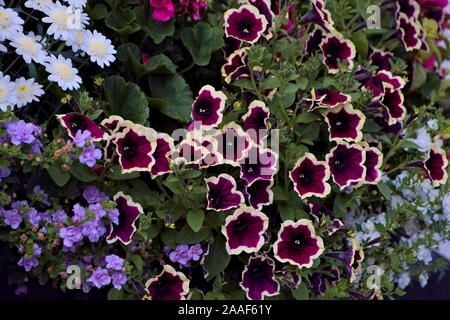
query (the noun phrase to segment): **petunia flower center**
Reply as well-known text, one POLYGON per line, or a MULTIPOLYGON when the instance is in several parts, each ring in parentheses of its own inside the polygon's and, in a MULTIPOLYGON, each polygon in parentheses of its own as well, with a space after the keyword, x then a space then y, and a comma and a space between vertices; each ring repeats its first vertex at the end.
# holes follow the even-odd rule
POLYGON ((135 143, 131 141, 128 141, 124 144, 123 149, 123 153, 125 157, 130 157, 134 155, 136 151, 136 145, 135 143))
POLYGON ((199 103, 197 103, 196 108, 197 113, 198 113, 201 115, 209 115, 211 112, 211 105, 209 102, 205 101, 199 101, 199 103))
POLYGON ((332 65, 337 65, 337 61, 339 57, 339 49, 334 47, 330 48, 329 48, 326 56, 328 61, 330 61, 332 65))
POLYGON ((56 62, 53 68, 54 69, 54 73, 60 78, 65 81, 71 81, 73 77, 73 73, 71 68, 65 64, 60 62, 56 62))
POLYGON ((248 35, 252 33, 252 24, 248 22, 241 22, 239 30, 240 30, 242 34, 247 35, 248 35))
POLYGON ((1 29, 5 29, 10 26, 11 22, 11 21, 10 17, 8 13, 1 10, 0 11, 0 27, 1 29))
POLYGON ((304 170, 300 172, 299 173, 298 177, 299 179, 299 183, 302 184, 306 184, 310 182, 312 178, 312 172, 309 170, 304 170))
POLYGON ((166 292, 169 287, 169 283, 166 281, 160 281, 155 287, 155 292, 157 295, 162 293, 166 292))
POLYGON ((20 38, 16 41, 18 45, 25 54, 32 55, 32 56, 36 55, 36 54, 38 50, 36 43, 31 40, 27 38, 20 38))
POLYGON ((338 158, 340 159, 336 159, 333 161, 333 165, 334 169, 339 170, 344 168, 345 166, 345 161, 346 160, 338 158))
POLYGON ((74 132, 80 131, 84 131, 86 129, 86 125, 84 120, 82 117, 76 116, 72 118, 70 122, 71 122, 71 128, 72 128, 74 132))
POLYGON ((246 170, 247 174, 252 175, 256 175, 258 174, 260 169, 258 164, 249 164, 246 166, 246 170))
POLYGON ((293 249, 298 251, 302 249, 303 249, 304 245, 305 247, 306 242, 303 235, 298 235, 294 237, 293 237, 292 241, 291 239, 290 245, 293 249))
POLYGON ((243 219, 238 219, 233 226, 234 231, 237 233, 244 231, 247 227, 247 222, 243 219))
POLYGON ((265 278, 265 272, 264 268, 257 266, 255 266, 251 271, 252 277, 257 279, 261 278, 265 278))
POLYGON ((90 51, 94 54, 93 55, 101 58, 105 58, 107 56, 108 52, 107 48, 104 42, 96 39, 94 39, 90 41, 89 46, 90 51))

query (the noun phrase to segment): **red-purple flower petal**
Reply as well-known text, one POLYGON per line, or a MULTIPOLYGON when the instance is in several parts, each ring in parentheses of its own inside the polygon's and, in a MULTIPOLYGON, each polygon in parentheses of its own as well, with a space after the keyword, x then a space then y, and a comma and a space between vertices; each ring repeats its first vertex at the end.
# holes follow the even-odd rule
POLYGON ((150 171, 152 178, 154 178, 165 173, 171 172, 170 165, 170 155, 174 148, 174 142, 172 138, 168 135, 164 133, 158 133, 156 137, 156 147, 154 152, 152 156, 156 160, 150 171))
POLYGON ((351 96, 349 95, 343 94, 333 90, 325 88, 320 88, 318 89, 312 89, 310 94, 306 98, 302 99, 306 102, 307 110, 308 112, 312 111, 317 108, 323 107, 328 108, 332 108, 340 104, 347 103, 351 101, 351 96))
POLYGON ((221 132, 214 136, 217 142, 217 151, 223 158, 224 163, 230 164, 237 167, 239 161, 243 159, 247 154, 250 144, 246 135, 240 126, 233 122, 226 124, 222 129, 221 132))
POLYGON ((333 28, 334 23, 331 18, 331 15, 329 11, 325 9, 325 3, 321 0, 311 0, 312 8, 299 22, 300 26, 311 22, 316 24, 322 28, 327 32, 331 32, 335 29, 333 28))
POLYGON ((329 136, 330 141, 344 141, 342 140, 359 142, 362 138, 362 132, 361 130, 365 122, 365 116, 361 111, 353 109, 353 106, 349 103, 341 104, 334 108, 330 109, 324 114, 326 123, 328 124, 329 136))
POLYGON ((327 66, 329 73, 336 74, 339 70, 338 59, 343 63, 345 63, 348 69, 353 69, 353 59, 356 55, 356 51, 353 43, 349 40, 343 39, 339 36, 333 34, 329 34, 323 40, 320 45, 323 55, 323 63, 327 66))
POLYGON ((225 94, 221 91, 216 91, 211 85, 206 85, 201 88, 198 96, 194 102, 192 106, 192 113, 191 115, 194 122, 199 122, 202 129, 210 129, 216 126, 221 123, 223 117, 222 113, 225 107, 225 102, 226 98, 225 94))
POLYGON ((222 232, 226 238, 226 249, 229 254, 239 254, 243 251, 247 253, 258 252, 263 245, 265 241, 263 234, 267 230, 269 221, 267 216, 265 214, 250 207, 242 206, 235 211, 232 215, 226 218, 225 224, 222 228, 222 232))
POLYGON ((241 118, 244 122, 245 128, 248 136, 257 144, 261 144, 268 135, 268 131, 267 122, 269 118, 270 113, 264 102, 258 100, 254 100, 248 107, 248 112, 241 118))
POLYGON ((277 164, 278 156, 274 152, 269 149, 264 149, 256 147, 251 147, 248 152, 248 156, 240 162, 241 171, 240 176, 241 178, 246 180, 250 186, 256 179, 272 180, 277 168, 277 164))
POLYGON ((230 9, 226 11, 224 16, 225 22, 224 26, 225 28, 225 33, 227 37, 232 37, 242 41, 245 41, 252 44, 256 42, 265 31, 268 23, 266 18, 264 15, 260 14, 257 8, 251 5, 244 5, 237 9, 230 9))
POLYGON ((79 113, 69 113, 67 114, 61 114, 57 116, 62 126, 64 126, 68 131, 68 133, 71 138, 75 138, 77 132, 86 130, 90 132, 91 136, 95 141, 104 139, 106 137, 106 133, 91 119, 79 113))
POLYGON ((222 174, 217 177, 212 177, 205 179, 208 191, 207 196, 207 203, 208 201, 207 209, 217 211, 224 211, 236 207, 240 205, 244 202, 244 197, 237 189, 236 183, 233 177, 227 174, 222 174))
POLYGON ((184 300, 189 292, 189 282, 190 282, 182 272, 177 272, 174 268, 169 265, 164 265, 162 273, 155 277, 148 280, 145 286, 149 296, 150 296, 151 300, 184 300))
POLYGON ((246 266, 242 274, 242 280, 240 283, 241 288, 245 291, 248 299, 253 300, 263 300, 265 296, 274 296, 279 294, 280 286, 277 280, 276 281, 274 271, 275 265, 273 260, 264 256, 257 256, 255 257, 250 257, 249 262, 246 266))
POLYGON ((372 65, 378 66, 378 70, 383 70, 390 71, 390 60, 393 56, 393 54, 389 52, 383 52, 379 50, 373 50, 375 51, 371 54, 370 59, 372 65))
POLYGON ((448 165, 448 160, 446 156, 445 150, 441 149, 435 149, 431 147, 428 153, 428 157, 424 161, 420 161, 416 162, 410 164, 410 166, 414 166, 422 168, 425 172, 428 177, 432 182, 433 186, 436 187, 447 182, 448 176, 446 169, 448 165))

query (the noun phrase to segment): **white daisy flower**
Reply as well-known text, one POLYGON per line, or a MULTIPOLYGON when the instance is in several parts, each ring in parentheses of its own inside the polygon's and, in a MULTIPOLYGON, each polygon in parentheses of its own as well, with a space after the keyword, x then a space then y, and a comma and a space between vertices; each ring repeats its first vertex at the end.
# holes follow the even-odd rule
POLYGON ((18 95, 17 107, 20 108, 33 101, 40 101, 37 97, 41 96, 45 93, 42 89, 42 85, 35 82, 34 79, 25 79, 23 76, 15 81, 15 89, 18 95))
POLYGON ((5 5, 3 0, 0 0, 0 5, 3 5, 1 6, 5 5))
POLYGON ((88 31, 85 34, 83 40, 82 50, 86 52, 90 57, 92 62, 96 62, 100 67, 109 66, 111 62, 115 61, 114 55, 116 51, 111 43, 111 40, 108 39, 103 35, 95 30, 94 32, 88 31))
POLYGON ((0 7, 0 41, 4 41, 6 39, 11 39, 15 37, 18 33, 22 33, 24 20, 20 18, 17 12, 9 8, 0 7))
POLYGON ((65 2, 70 3, 68 4, 74 7, 82 8, 86 6, 87 0, 65 0, 65 2))
MULTIPOLYGON (((81 50, 83 39, 85 36, 86 30, 81 30, 83 31, 72 31, 70 32, 67 40, 66 41, 66 45, 71 47, 73 52, 76 53, 81 50)), ((81 55, 83 56, 86 54, 83 52, 81 52, 81 55)))
POLYGON ((55 39, 61 39, 65 41, 69 38, 70 33, 75 30, 81 31, 88 22, 88 17, 86 13, 80 13, 80 22, 79 26, 73 27, 70 22, 73 15, 69 7, 63 5, 59 2, 55 2, 57 3, 45 12, 48 16, 42 19, 43 22, 51 24, 47 31, 47 34, 53 35, 55 39))
POLYGON ((44 12, 48 10, 54 6, 56 4, 51 0, 27 0, 24 5, 25 5, 25 7, 44 12))
POLYGON ((17 92, 15 90, 15 83, 10 81, 10 76, 8 75, 3 75, 3 72, 0 71, 0 109, 5 112, 6 111, 8 106, 13 106, 13 110, 17 102, 18 96, 17 92))
POLYGON ((46 71, 50 73, 50 75, 48 78, 50 81, 57 82, 60 87, 64 90, 71 89, 69 90, 79 89, 82 81, 80 77, 77 74, 78 70, 72 67, 72 61, 63 57, 62 55, 59 55, 57 59, 54 55, 50 55, 48 61, 46 65, 46 71))
POLYGON ((31 32, 27 35, 22 34, 18 36, 11 40, 10 45, 16 48, 16 53, 22 56, 26 63, 31 63, 32 60, 37 63, 42 64, 45 62, 47 55, 46 51, 43 48, 42 44, 38 42, 40 38, 35 36, 33 32, 31 32))

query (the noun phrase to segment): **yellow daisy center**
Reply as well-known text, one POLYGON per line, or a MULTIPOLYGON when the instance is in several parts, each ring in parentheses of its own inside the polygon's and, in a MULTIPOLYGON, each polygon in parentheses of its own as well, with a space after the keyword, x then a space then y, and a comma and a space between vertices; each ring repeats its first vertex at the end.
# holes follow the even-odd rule
POLYGON ((54 66, 54 73, 60 78, 66 81, 68 81, 72 80, 73 76, 73 73, 71 68, 63 63, 59 62, 56 62, 54 66))
POLYGON ((104 42, 99 40, 94 39, 92 40, 91 40, 89 44, 89 48, 93 55, 99 57, 104 57, 107 55, 108 51, 106 46, 104 42))
POLYGON ((18 92, 20 98, 24 98, 30 95, 32 91, 30 86, 29 86, 25 84, 21 84, 16 87, 16 91, 18 92))
POLYGON ((58 9, 54 9, 50 14, 50 16, 52 20, 58 27, 63 29, 67 28, 68 15, 67 14, 64 10, 58 9))
POLYGON ((26 38, 22 37, 24 38, 19 38, 16 42, 22 51, 27 54, 32 56, 36 55, 36 54, 38 50, 36 43, 28 38, 26 38))
POLYGON ((9 14, 7 12, 0 10, 0 28, 4 29, 5 28, 6 28, 11 24, 11 20, 9 14))

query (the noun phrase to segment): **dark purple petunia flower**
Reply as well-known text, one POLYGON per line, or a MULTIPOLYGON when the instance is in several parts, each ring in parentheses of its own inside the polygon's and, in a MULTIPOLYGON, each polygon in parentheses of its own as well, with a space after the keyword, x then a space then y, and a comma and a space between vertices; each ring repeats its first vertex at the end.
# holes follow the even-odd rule
POLYGON ((340 260, 342 263, 350 281, 351 282, 355 281, 357 272, 361 269, 361 263, 364 258, 364 254, 363 250, 360 245, 357 241, 353 239, 350 248, 345 252, 333 252, 326 255, 329 257, 334 258, 340 260))
POLYGON ((227 63, 222 66, 221 71, 222 75, 224 78, 226 83, 230 83, 233 81, 240 79, 250 79, 250 68, 248 60, 247 48, 243 48, 237 50, 230 55, 227 60, 227 63))
POLYGON ((91 136, 95 141, 104 139, 106 134, 94 121, 87 117, 79 113, 69 113, 67 114, 61 114, 57 116, 62 126, 64 126, 68 131, 68 133, 71 138, 75 138, 77 132, 82 130, 82 132, 86 130, 90 132, 91 136))
POLYGON ((268 23, 266 18, 264 15, 260 14, 257 8, 251 5, 244 5, 237 9, 230 9, 226 11, 224 16, 225 24, 224 24, 226 36, 235 38, 239 40, 247 42, 251 44, 255 43, 266 30, 268 23))
POLYGON ((116 115, 113 115, 105 119, 101 122, 101 125, 105 127, 111 132, 112 132, 118 128, 119 123, 126 121, 121 117, 116 115))
POLYGON ((330 221, 331 221, 333 225, 332 228, 331 228, 326 231, 328 235, 331 235, 338 230, 342 228, 343 224, 341 220, 337 219, 334 218, 333 213, 329 210, 323 205, 319 203, 313 203, 308 201, 306 202, 310 208, 310 213, 314 218, 319 225, 321 224, 322 220, 324 217, 328 217, 330 221))
POLYGON ((267 216, 263 213, 245 205, 237 209, 232 215, 227 217, 224 225, 221 230, 226 238, 226 249, 229 255, 239 254, 243 251, 247 253, 258 252, 265 243, 264 232, 267 230, 269 221, 267 216))
POLYGON ((308 39, 305 45, 306 45, 306 58, 310 57, 313 52, 320 50, 320 45, 325 37, 325 35, 323 29, 319 27, 316 27, 310 34, 308 39))
POLYGON ((353 109, 353 106, 349 103, 341 104, 334 108, 330 109, 324 114, 325 118, 325 122, 328 124, 329 136, 330 141, 353 141, 357 142, 361 140, 363 135, 361 131, 365 122, 365 116, 361 111, 353 109))
POLYGON ((448 178, 448 174, 446 168, 448 165, 448 160, 446 156, 445 150, 436 148, 433 145, 428 152, 428 157, 423 161, 419 161, 411 163, 410 166, 418 167, 422 168, 429 179, 431 180, 434 187, 437 187, 441 184, 445 184, 448 178))
POLYGON ((221 132, 214 136, 214 138, 217 142, 217 151, 222 157, 224 163, 229 164, 235 166, 239 166, 239 161, 246 157, 248 150, 250 146, 250 143, 245 133, 239 125, 233 122, 230 122, 222 128, 221 132))
POLYGON ((115 138, 116 137, 109 137, 108 136, 106 145, 104 149, 104 159, 107 161, 111 161, 115 152, 117 147, 115 143, 114 144, 115 138))
POLYGON ((208 152, 195 137, 199 131, 191 131, 186 138, 181 141, 172 153, 170 157, 175 163, 179 165, 184 164, 184 165, 193 164, 199 164, 204 158, 208 152))
POLYGON ((325 4, 323 0, 311 0, 312 8, 299 22, 300 25, 304 25, 308 23, 314 23, 322 28, 329 33, 333 31, 334 27, 333 28, 334 23, 331 18, 331 15, 329 11, 325 9, 325 4))
POLYGON ((330 168, 331 174, 335 183, 339 185, 341 190, 348 186, 352 182, 357 182, 362 179, 364 179, 366 169, 363 165, 365 161, 365 150, 359 145, 355 144, 351 145, 345 142, 339 142, 326 156, 326 160, 330 168))
POLYGON ((302 200, 303 199, 311 196, 324 197, 330 193, 331 189, 330 185, 326 182, 330 176, 330 172, 328 164, 323 161, 317 161, 316 157, 311 153, 307 153, 298 160, 290 174, 290 178, 294 184, 294 188, 302 200))
POLYGON ((131 239, 133 234, 137 230, 135 226, 135 222, 138 218, 140 214, 143 214, 143 210, 140 204, 133 202, 131 197, 119 191, 114 197, 114 201, 116 202, 119 213, 118 220, 118 224, 110 224, 109 230, 109 234, 107 237, 107 243, 113 243, 119 240, 126 245, 131 243, 131 239))
POLYGON ((409 19, 417 20, 419 18, 420 10, 420 5, 414 0, 398 0, 400 1, 396 1, 395 6, 394 12, 395 16, 399 16, 400 12, 405 14, 409 19))
POLYGON ((168 265, 164 265, 162 273, 155 277, 148 280, 145 285, 148 294, 151 300, 184 300, 189 292, 189 286, 190 280, 181 272, 177 272, 172 266, 168 265))
POLYGON ((385 117, 378 117, 374 119, 376 123, 381 126, 383 132, 387 133, 388 134, 392 134, 396 135, 402 130, 403 126, 401 122, 399 121, 392 125, 389 125, 387 121, 383 118, 385 117))
POLYGON ((254 100, 248 107, 248 112, 241 118, 244 122, 245 128, 248 135, 256 144, 260 145, 263 141, 268 135, 268 128, 267 124, 269 117, 270 113, 264 102, 258 100, 254 100))
POLYGON ((174 151, 174 143, 173 138, 168 135, 164 133, 158 133, 156 137, 156 145, 155 150, 152 156, 155 160, 155 164, 151 168, 150 172, 153 179, 154 178, 165 173, 171 172, 170 165, 170 154, 173 149, 174 151))
POLYGON ((366 142, 361 142, 360 145, 365 149, 365 153, 366 157, 365 158, 364 167, 366 167, 366 173, 364 179, 356 183, 352 183, 352 187, 358 187, 364 184, 377 184, 381 178, 382 172, 381 168, 383 160, 383 155, 378 148, 369 146, 366 142))
POLYGON ((255 209, 260 211, 264 205, 268 205, 272 204, 274 195, 271 189, 273 185, 273 180, 268 180, 258 179, 254 181, 250 186, 247 181, 241 178, 238 183, 238 190, 242 192, 247 203, 255 209))
POLYGON ((217 177, 212 177, 205 179, 208 191, 207 196, 207 203, 208 201, 207 209, 217 211, 224 211, 238 206, 244 202, 244 197, 237 189, 236 183, 233 177, 227 174, 222 174, 217 177))
POLYGON ((390 60, 393 56, 393 54, 389 52, 383 52, 379 50, 373 50, 375 51, 371 54, 370 59, 372 65, 378 66, 378 70, 383 70, 390 71, 391 66, 390 61, 390 60))
POLYGON ((392 75, 390 71, 380 71, 373 77, 372 73, 368 70, 361 67, 355 72, 355 79, 361 83, 364 88, 371 91, 373 100, 379 99, 384 94, 387 87, 389 87, 393 90, 398 90, 402 89, 406 85, 405 81, 400 77, 392 75))
POLYGON ((328 266, 320 272, 314 273, 311 279, 311 282, 313 285, 315 295, 324 295, 326 291, 327 285, 327 281, 329 286, 334 286, 340 278, 340 274, 339 269, 335 266, 328 266))
POLYGON ((277 241, 274 243, 273 248, 275 258, 281 262, 287 262, 300 268, 304 267, 309 268, 313 265, 313 260, 319 257, 324 250, 322 237, 316 236, 312 221, 307 219, 301 219, 296 222, 289 220, 283 222, 279 231, 277 241))
POLYGON ((202 146, 203 147, 206 154, 203 158, 200 164, 200 167, 203 168, 211 166, 219 165, 224 163, 222 155, 217 151, 218 145, 218 141, 211 135, 207 135, 203 137, 202 146))
POLYGON ((248 152, 248 156, 240 162, 240 177, 248 182, 250 186, 255 180, 259 179, 268 180, 272 180, 275 173, 277 169, 277 164, 278 156, 274 152, 269 149, 265 149, 252 146, 248 152))
POLYGON ((422 42, 420 37, 421 33, 421 27, 418 22, 409 18, 404 12, 400 12, 397 19, 397 26, 398 30, 396 34, 397 38, 401 41, 406 51, 411 51, 415 49, 420 49, 422 46, 422 42))
POLYGON ((330 34, 325 37, 320 45, 323 55, 323 63, 327 66, 329 73, 333 74, 338 73, 339 69, 338 60, 345 64, 348 69, 353 69, 353 59, 356 54, 355 46, 350 40, 342 39, 339 35, 330 34))
POLYGON ((248 299, 253 300, 263 300, 265 296, 274 296, 279 294, 280 286, 275 277, 274 271, 275 265, 273 260, 264 256, 257 256, 255 257, 250 257, 249 262, 246 266, 242 274, 242 280, 240 283, 241 288, 245 291, 248 299))
POLYGON ((225 107, 225 102, 226 98, 225 94, 221 91, 216 91, 211 85, 206 85, 201 88, 198 96, 194 102, 192 106, 192 111, 191 115, 194 122, 199 122, 202 129, 210 129, 216 126, 221 123, 223 117, 222 113, 225 107))
POLYGON ((273 22, 274 16, 275 16, 271 9, 271 1, 269 0, 243 0, 245 1, 241 1, 241 2, 250 4, 258 9, 259 13, 265 17, 267 21, 267 25, 263 33, 263 36, 268 40, 270 40, 272 36, 273 22))
POLYGON ((155 130, 136 124, 131 127, 127 127, 123 132, 117 134, 114 142, 116 145, 116 151, 119 157, 119 162, 122 168, 122 173, 126 173, 136 171, 149 171, 154 164, 155 160, 152 155, 154 153, 156 146, 156 138, 157 134, 155 130))
POLYGON ((225 37, 224 35, 224 46, 222 49, 224 53, 225 58, 230 56, 232 54, 239 49, 241 49, 242 43, 243 42, 239 40, 232 37, 225 37))
POLYGON ((310 112, 317 108, 323 107, 327 108, 331 108, 335 107, 340 104, 347 103, 351 102, 351 96, 344 94, 338 92, 330 89, 324 88, 317 89, 312 89, 310 94, 306 98, 302 99, 306 102, 307 111, 310 112))
POLYGON ((398 120, 403 120, 406 114, 406 110, 403 105, 404 97, 400 90, 393 90, 391 86, 385 83, 385 92, 381 100, 374 101, 368 104, 365 110, 368 113, 374 114, 378 114, 381 112, 386 122, 390 125, 392 125, 398 122, 398 120))

